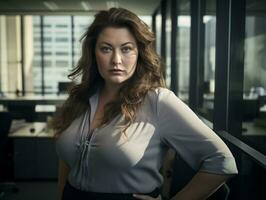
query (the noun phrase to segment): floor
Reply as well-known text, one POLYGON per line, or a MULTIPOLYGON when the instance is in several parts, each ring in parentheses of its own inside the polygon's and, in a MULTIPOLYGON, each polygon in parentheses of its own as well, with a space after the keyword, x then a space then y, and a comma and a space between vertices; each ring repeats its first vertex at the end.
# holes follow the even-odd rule
POLYGON ((9 191, 5 194, 4 195, 0 195, 0 200, 56 200, 57 198, 57 183, 56 181, 52 181, 36 182, 29 181, 27 182, 16 182, 16 185, 18 189, 18 192, 13 192, 9 191))

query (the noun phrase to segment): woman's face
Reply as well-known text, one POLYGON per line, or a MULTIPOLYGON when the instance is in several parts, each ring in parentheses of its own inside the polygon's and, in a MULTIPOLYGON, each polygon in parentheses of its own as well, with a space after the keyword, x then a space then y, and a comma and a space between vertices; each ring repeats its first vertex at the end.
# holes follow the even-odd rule
POLYGON ((121 28, 107 27, 100 33, 98 38, 96 42, 96 46, 95 50, 96 60, 98 66, 98 70, 100 74, 105 81, 105 84, 108 84, 108 86, 120 86, 134 74, 136 68, 138 56, 138 50, 135 38, 127 28, 121 28))

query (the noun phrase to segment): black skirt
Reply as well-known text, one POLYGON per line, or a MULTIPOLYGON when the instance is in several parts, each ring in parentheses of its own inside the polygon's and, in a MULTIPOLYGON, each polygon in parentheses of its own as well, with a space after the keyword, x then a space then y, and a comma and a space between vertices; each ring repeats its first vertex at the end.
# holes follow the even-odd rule
MULTIPOLYGON (((134 198, 132 194, 128 194, 106 193, 102 193, 92 192, 82 191, 73 187, 67 182, 64 188, 62 199, 63 200, 137 200, 137 198, 134 198)), ((150 193, 145 194, 143 195, 148 195, 153 197, 155 198, 159 196, 160 192, 159 188, 156 188, 155 190, 150 193)))

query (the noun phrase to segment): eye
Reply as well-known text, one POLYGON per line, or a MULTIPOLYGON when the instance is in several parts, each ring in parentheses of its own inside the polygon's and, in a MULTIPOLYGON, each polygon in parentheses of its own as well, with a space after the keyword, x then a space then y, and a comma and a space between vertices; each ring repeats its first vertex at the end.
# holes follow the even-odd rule
POLYGON ((104 53, 108 53, 112 51, 112 48, 110 47, 104 46, 99 49, 104 53))
POLYGON ((122 52, 124 53, 128 53, 133 49, 131 47, 126 46, 122 48, 122 52))

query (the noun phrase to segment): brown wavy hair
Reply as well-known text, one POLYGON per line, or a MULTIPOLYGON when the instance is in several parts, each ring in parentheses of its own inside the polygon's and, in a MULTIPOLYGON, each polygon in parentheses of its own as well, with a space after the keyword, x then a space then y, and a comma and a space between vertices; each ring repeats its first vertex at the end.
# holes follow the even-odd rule
POLYGON ((95 54, 95 48, 97 39, 100 33, 107 27, 127 28, 132 34, 136 40, 139 54, 135 73, 133 75, 130 79, 126 81, 120 89, 116 100, 107 104, 104 109, 104 116, 101 125, 107 124, 115 117, 120 114, 124 115, 124 120, 123 124, 126 130, 134 120, 138 108, 143 101, 148 91, 160 87, 165 87, 164 79, 162 75, 161 58, 155 53, 154 44, 155 39, 154 34, 150 31, 148 26, 133 13, 123 8, 112 8, 106 11, 101 11, 96 14, 93 22, 81 39, 82 43, 82 54, 77 65, 68 76, 73 82, 81 76, 81 82, 73 86, 69 93, 69 97, 55 116, 51 125, 57 135, 61 133, 70 125, 73 120, 83 114, 89 107, 90 110, 89 99, 104 82, 98 71, 95 54))

